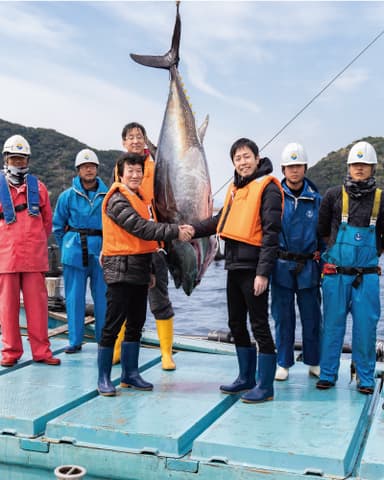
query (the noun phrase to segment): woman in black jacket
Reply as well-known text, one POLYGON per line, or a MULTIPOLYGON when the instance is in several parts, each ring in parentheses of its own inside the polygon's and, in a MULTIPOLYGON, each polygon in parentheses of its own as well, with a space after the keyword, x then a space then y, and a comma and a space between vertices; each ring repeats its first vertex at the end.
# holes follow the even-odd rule
POLYGON ((153 385, 141 378, 138 368, 138 361, 141 333, 146 316, 148 290, 151 280, 151 271, 152 253, 161 248, 161 241, 170 241, 174 239, 185 241, 191 239, 191 227, 156 222, 150 199, 146 199, 144 191, 140 187, 144 172, 144 158, 136 154, 126 153, 117 161, 117 168, 119 180, 112 185, 104 200, 102 210, 103 234, 102 261, 105 280, 107 284, 107 308, 106 319, 99 345, 98 356, 99 377, 98 382, 98 390, 101 395, 113 396, 117 393, 110 379, 114 345, 119 332, 126 319, 125 337, 121 347, 121 361, 122 371, 120 387, 130 387, 142 390, 152 390, 153 385))

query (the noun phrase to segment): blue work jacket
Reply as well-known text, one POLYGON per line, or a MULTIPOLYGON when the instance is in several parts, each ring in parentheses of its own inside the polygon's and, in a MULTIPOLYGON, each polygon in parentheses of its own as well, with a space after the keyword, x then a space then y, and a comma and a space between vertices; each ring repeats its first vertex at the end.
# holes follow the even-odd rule
MULTIPOLYGON (((75 266, 79 268, 83 268, 83 255, 80 236, 79 232, 71 231, 67 229, 70 227, 78 229, 102 230, 101 209, 103 200, 108 189, 101 179, 97 177, 98 186, 96 191, 88 191, 84 189, 80 180, 79 175, 73 179, 72 186, 60 194, 56 206, 53 218, 53 230, 57 242, 61 250, 61 260, 63 264, 75 266)), ((88 256, 93 256, 98 259, 102 246, 102 235, 89 235, 87 238, 88 256)))
MULTIPOLYGON (((321 197, 316 187, 309 179, 305 178, 304 181, 303 191, 299 197, 295 197, 286 184, 285 178, 281 183, 284 191, 284 208, 282 222, 282 230, 279 236, 279 251, 283 252, 289 252, 295 254, 310 255, 317 251, 323 250, 323 246, 319 239, 317 232, 317 226, 321 197)), ((302 263, 292 260, 277 258, 275 266, 272 275, 272 282, 286 288, 297 289, 311 288, 319 285, 320 281, 320 267, 319 262, 309 259, 302 263)))

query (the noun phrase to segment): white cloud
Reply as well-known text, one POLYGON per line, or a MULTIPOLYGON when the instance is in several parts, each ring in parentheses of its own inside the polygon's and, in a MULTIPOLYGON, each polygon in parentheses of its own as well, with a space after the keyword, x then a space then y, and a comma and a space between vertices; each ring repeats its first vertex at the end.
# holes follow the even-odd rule
POLYGON ((192 85, 204 93, 212 96, 228 104, 237 106, 239 108, 244 108, 255 113, 260 112, 260 107, 252 101, 242 99, 241 97, 235 96, 229 96, 216 88, 207 80, 208 76, 205 64, 191 52, 187 56, 187 65, 188 77, 192 85))
POLYGON ((133 114, 136 121, 145 123, 149 133, 156 136, 161 122, 161 105, 134 93, 88 76, 79 74, 57 67, 50 72, 56 82, 37 83, 27 79, 0 75, 0 92, 6 92, 2 99, 2 118, 14 122, 36 127, 53 128, 67 135, 72 136, 93 147, 101 149, 120 148, 120 133, 124 124, 131 120, 133 114), (149 119, 145 113, 150 111, 154 113, 149 119))
POLYGON ((268 42, 279 43, 305 43, 325 36, 332 30, 333 26, 341 17, 342 13, 338 2, 273 2, 272 4, 266 2, 260 4, 256 21, 256 29, 261 39, 268 42))
POLYGON ((342 91, 352 91, 358 89, 362 85, 368 82, 370 77, 367 70, 361 69, 355 68, 357 69, 351 69, 347 71, 339 78, 335 81, 334 86, 337 90, 342 91))
POLYGON ((28 38, 29 43, 41 44, 46 48, 55 48, 65 45, 75 34, 74 29, 66 23, 59 21, 35 8, 27 3, 14 2, 0 2, 0 35, 8 37, 15 40, 28 38))
MULTIPOLYGON (((53 8, 54 2, 0 2, 0 31, 2 72, 0 76, 1 118, 26 125, 53 128, 97 148, 120 148, 120 130, 127 121, 137 120, 145 125, 153 141, 157 142, 167 95, 167 75, 144 68, 136 70, 127 53, 162 54, 170 47, 175 15, 175 2, 58 2, 59 8, 53 8), (98 32, 94 38, 87 32, 98 32)), ((214 192, 233 172, 228 150, 233 141, 240 136, 250 136, 260 145, 271 137, 329 78, 328 72, 332 73, 345 62, 345 53, 371 35, 359 26, 373 10, 358 2, 333 2, 192 2, 181 2, 182 31, 180 68, 191 96, 191 103, 200 118, 208 111, 211 119, 205 142, 214 192)), ((370 67, 378 55, 364 56, 367 66, 348 70, 343 78, 323 95, 264 152, 275 162, 275 172, 279 171, 279 156, 285 140, 296 139, 305 144, 313 161, 365 134, 374 133, 380 124, 377 99, 382 95, 381 81, 384 67, 377 61, 370 67), (353 117, 349 108, 354 101, 361 100, 354 92, 366 83, 359 93, 365 101, 371 99, 369 116, 353 117)), ((368 26, 375 33, 379 22, 372 17, 368 26)))

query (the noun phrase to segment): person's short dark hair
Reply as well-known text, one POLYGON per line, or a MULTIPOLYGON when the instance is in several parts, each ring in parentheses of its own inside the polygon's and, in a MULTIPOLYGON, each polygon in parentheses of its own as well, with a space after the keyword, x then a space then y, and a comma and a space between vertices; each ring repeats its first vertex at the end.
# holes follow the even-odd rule
MULTIPOLYGON (((282 173, 285 177, 285 167, 287 166, 281 166, 282 173)), ((304 173, 306 173, 308 168, 307 164, 303 165, 305 166, 304 173)))
POLYGON ((144 165, 145 157, 134 153, 125 153, 119 157, 116 164, 116 171, 117 175, 121 178, 123 176, 124 170, 124 166, 125 164, 132 165, 140 165, 142 168, 143 173, 144 171, 144 165))
POLYGON ((239 148, 247 147, 254 153, 255 157, 259 154, 259 151, 258 147, 255 142, 247 138, 241 138, 236 141, 235 141, 231 147, 230 152, 230 156, 232 160, 232 162, 236 152, 239 148))
POLYGON ((140 130, 145 138, 146 138, 146 131, 144 127, 140 124, 136 122, 132 122, 125 125, 125 126, 122 131, 122 139, 125 140, 127 135, 129 131, 136 128, 140 130))

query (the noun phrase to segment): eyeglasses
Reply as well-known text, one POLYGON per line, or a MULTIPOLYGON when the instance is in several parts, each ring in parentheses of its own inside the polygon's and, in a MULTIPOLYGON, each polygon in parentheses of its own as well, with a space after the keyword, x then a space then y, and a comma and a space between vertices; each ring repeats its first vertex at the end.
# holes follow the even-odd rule
POLYGON ((133 141, 135 140, 140 141, 144 141, 144 136, 140 135, 129 135, 124 139, 127 141, 133 141))
POLYGON ((97 165, 92 163, 84 163, 86 164, 81 164, 79 167, 79 168, 84 170, 87 169, 91 169, 91 170, 95 169, 95 170, 97 169, 97 165))
POLYGON ((135 176, 140 176, 140 177, 144 175, 144 173, 142 169, 133 170, 129 169, 128 168, 125 172, 126 175, 128 176, 132 176, 137 175, 135 176))

